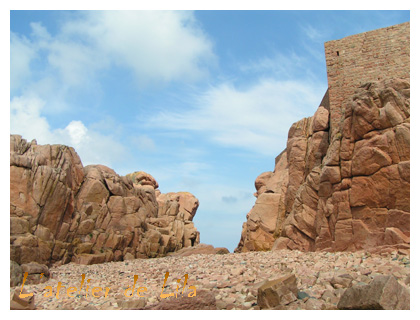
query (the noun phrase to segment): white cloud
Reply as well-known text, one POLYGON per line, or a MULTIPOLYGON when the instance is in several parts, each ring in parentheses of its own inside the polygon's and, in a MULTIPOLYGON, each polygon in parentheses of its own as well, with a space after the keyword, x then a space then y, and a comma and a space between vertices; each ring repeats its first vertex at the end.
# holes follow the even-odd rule
POLYGON ((12 133, 21 135, 28 140, 36 139, 45 143, 51 138, 50 128, 46 118, 41 116, 41 110, 45 107, 45 102, 37 97, 22 96, 20 97, 14 97, 11 102, 10 115, 10 128, 12 133))
POLYGON ((11 91, 15 90, 24 84, 29 77, 30 73, 30 61, 34 58, 36 54, 36 50, 28 39, 20 37, 13 33, 11 33, 10 54, 10 79, 11 91))
POLYGON ((101 85, 104 75, 112 75, 113 67, 118 67, 132 76, 134 83, 142 86, 157 85, 179 81, 183 82, 200 79, 207 74, 208 68, 217 60, 212 51, 212 44, 197 24, 192 12, 176 11, 85 11, 72 14, 70 19, 64 20, 54 34, 39 22, 29 23, 32 31, 28 38, 11 32, 11 96, 33 93, 48 102, 48 108, 43 111, 47 114, 70 109, 67 102, 77 94, 96 95, 100 98, 104 89, 101 85))
POLYGON ((63 47, 63 51, 57 51, 53 62, 59 61, 61 67, 67 66, 66 60, 76 65, 85 66, 84 58, 92 62, 90 49, 95 53, 94 60, 108 59, 110 63, 133 70, 139 81, 144 84, 153 81, 161 82, 195 80, 203 76, 207 72, 204 64, 214 62, 215 57, 212 52, 212 44, 196 24, 193 14, 189 12, 177 11, 89 11, 82 13, 78 19, 66 22, 63 26, 60 38, 68 43, 68 48, 63 47), (77 52, 75 57, 71 47, 75 44, 80 47, 84 42, 84 50, 77 52))
POLYGON ((69 139, 71 143, 75 148, 79 147, 82 142, 86 137, 88 132, 88 130, 81 121, 71 121, 62 132, 68 135, 69 139))
MULTIPOLYGON (((87 103, 103 96, 101 87, 103 75, 112 75, 113 67, 117 66, 131 73, 140 84, 163 84, 168 82, 197 80, 205 76, 209 66, 216 61, 211 42, 196 23, 193 12, 175 11, 84 11, 69 15, 56 30, 49 30, 39 22, 32 22, 30 26, 32 31, 28 38, 11 32, 11 132, 23 135, 28 140, 36 138, 40 144, 59 143, 75 146, 84 163, 102 163, 110 165, 118 159, 124 159, 124 149, 115 137, 118 133, 118 126, 113 125, 112 120, 104 116, 101 121, 88 127, 79 119, 68 119, 67 125, 56 128, 54 122, 49 122, 49 115, 57 117, 76 108, 83 112, 83 107, 74 104, 78 97, 91 99, 87 103), (102 132, 113 132, 109 136, 102 132), (104 122, 108 123, 106 128, 104 122)), ((154 151, 155 143, 151 137, 144 135, 138 137, 139 146, 154 151)))
POLYGON ((227 147, 237 147, 257 152, 266 155, 277 154, 285 145, 288 131, 292 123, 306 116, 313 114, 322 98, 326 88, 315 83, 292 81, 282 81, 270 79, 264 79, 249 88, 240 90, 229 84, 224 84, 212 88, 197 98, 195 108, 176 113, 168 111, 160 113, 149 122, 151 126, 168 128, 174 130, 188 130, 202 133, 214 142, 227 147))
POLYGON ((10 128, 12 134, 20 134, 24 138, 28 140, 36 139, 39 144, 62 144, 74 147, 81 158, 83 165, 94 164, 101 164, 106 165, 112 168, 117 162, 127 157, 128 152, 116 139, 111 136, 104 135, 97 131, 88 129, 81 121, 73 120, 64 128, 60 128, 52 130, 46 118, 41 115, 43 110, 46 106, 46 102, 35 96, 22 96, 18 97, 14 97, 11 102, 11 119, 10 128))

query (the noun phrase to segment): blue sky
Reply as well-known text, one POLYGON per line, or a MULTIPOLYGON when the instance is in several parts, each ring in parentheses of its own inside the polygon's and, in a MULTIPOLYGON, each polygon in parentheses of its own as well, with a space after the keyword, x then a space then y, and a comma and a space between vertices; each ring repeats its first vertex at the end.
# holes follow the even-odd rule
POLYGON ((201 234, 201 242, 227 247, 231 252, 239 242, 242 225, 254 203, 254 180, 261 172, 274 170, 274 159, 286 146, 288 129, 296 120, 313 115, 327 88, 324 42, 358 33, 409 21, 410 11, 71 11, 10 11, 10 131, 30 140, 36 138, 39 144, 58 143, 74 146, 84 165, 99 163, 107 165, 121 175, 141 170, 152 174, 159 183, 161 192, 189 191, 200 200, 200 206, 194 221, 201 234))

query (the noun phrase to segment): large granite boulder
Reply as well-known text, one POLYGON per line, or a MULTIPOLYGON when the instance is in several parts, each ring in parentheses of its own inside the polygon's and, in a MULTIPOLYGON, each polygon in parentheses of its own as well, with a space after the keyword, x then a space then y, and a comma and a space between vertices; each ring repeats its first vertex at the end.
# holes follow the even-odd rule
MULTIPOLYGON (((61 145, 38 145, 35 140, 29 143, 19 135, 10 135, 10 238, 11 260, 20 265, 26 265, 32 262, 47 266, 72 262, 90 264, 121 260, 125 258, 145 258, 162 256, 170 252, 199 244, 199 234, 192 221, 199 204, 198 200, 191 194, 186 192, 163 194, 157 189, 159 185, 151 175, 144 172, 135 172, 126 176, 119 176, 114 170, 102 165, 91 165, 83 167, 79 157, 73 148, 61 145)), ((14 277, 13 283, 18 283, 18 277, 14 277)))

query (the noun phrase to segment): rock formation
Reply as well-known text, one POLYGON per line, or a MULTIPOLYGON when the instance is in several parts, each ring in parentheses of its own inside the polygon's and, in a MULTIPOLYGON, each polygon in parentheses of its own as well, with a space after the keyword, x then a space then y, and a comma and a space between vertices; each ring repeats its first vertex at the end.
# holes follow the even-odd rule
POLYGON ((241 252, 256 250, 285 249, 296 249, 304 251, 323 250, 337 251, 367 249, 383 245, 409 249, 410 236, 410 86, 407 80, 395 79, 368 83, 360 87, 353 95, 343 102, 341 118, 335 130, 331 130, 330 107, 327 94, 313 117, 297 121, 289 130, 287 149, 277 157, 274 171, 261 174, 255 181, 257 202, 248 215, 243 227, 241 239, 236 251, 241 252))
POLYGON ((289 131, 286 149, 276 159, 274 171, 261 174, 255 181, 257 202, 247 216, 236 253, 257 250, 296 249, 305 251, 324 250, 342 251, 347 250, 371 249, 381 246, 396 246, 402 249, 409 248, 410 234, 410 23, 398 25, 359 34, 325 43, 325 50, 328 80, 328 90, 313 117, 303 119, 293 124, 289 131))
POLYGON ((102 165, 91 165, 83 167, 79 157, 73 148, 61 145, 37 145, 35 140, 29 143, 19 135, 10 135, 10 240, 11 260, 21 265, 36 262, 43 265, 62 264, 72 261, 83 264, 89 264, 130 259, 162 256, 185 247, 193 246, 199 244, 199 234, 192 221, 199 204, 198 200, 191 194, 186 192, 163 194, 158 190, 158 184, 152 176, 144 172, 136 172, 123 177, 116 174, 114 170, 102 165))

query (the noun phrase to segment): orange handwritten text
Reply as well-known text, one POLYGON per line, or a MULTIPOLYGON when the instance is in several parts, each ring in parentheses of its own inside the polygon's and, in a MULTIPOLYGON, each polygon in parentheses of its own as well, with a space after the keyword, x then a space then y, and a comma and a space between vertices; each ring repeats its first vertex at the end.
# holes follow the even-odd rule
MULTIPOLYGON (((177 287, 175 292, 166 294, 164 293, 163 293, 167 280, 169 276, 169 272, 166 272, 164 282, 162 287, 162 291, 160 296, 162 299, 175 296, 176 297, 178 297, 179 291, 179 284, 181 280, 182 279, 177 279, 177 287)), ((196 287, 194 286, 189 286, 188 289, 194 290, 188 294, 188 297, 192 297, 196 296, 196 287)), ((184 292, 187 282, 188 278, 188 274, 185 274, 184 277, 185 280, 184 281, 183 288, 181 294, 181 296, 184 292)))
MULTIPOLYGON (((60 293, 66 295, 70 298, 81 297, 81 296, 99 298, 102 296, 106 298, 108 296, 110 289, 109 287, 101 288, 103 287, 91 287, 90 283, 92 279, 87 279, 85 284, 86 275, 82 273, 80 285, 79 287, 71 286, 67 288, 59 281, 54 295, 54 288, 48 285, 43 288, 48 291, 44 293, 44 297, 51 297, 55 296, 58 300, 60 297, 60 293), (100 293, 104 291, 103 295, 100 293)), ((169 272, 166 272, 165 275, 160 296, 162 299, 170 297, 178 297, 178 295, 183 295, 187 285, 188 278, 188 274, 186 274, 181 278, 176 280, 177 285, 175 291, 170 293, 164 293, 169 275, 169 272), (182 278, 184 279, 181 292, 179 291, 182 278)), ((141 286, 136 289, 136 285, 138 280, 138 275, 134 275, 134 284, 124 290, 124 296, 128 298, 135 297, 144 297, 148 290, 145 286, 141 286)), ((33 293, 23 293, 23 288, 28 276, 28 272, 25 272, 21 289, 19 296, 22 299, 33 296, 33 293)), ((188 292, 188 297, 196 297, 196 287, 192 285, 187 288, 192 291, 188 292)), ((44 273, 41 273, 40 277, 44 277, 44 273)))

